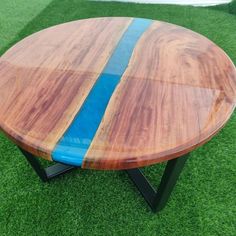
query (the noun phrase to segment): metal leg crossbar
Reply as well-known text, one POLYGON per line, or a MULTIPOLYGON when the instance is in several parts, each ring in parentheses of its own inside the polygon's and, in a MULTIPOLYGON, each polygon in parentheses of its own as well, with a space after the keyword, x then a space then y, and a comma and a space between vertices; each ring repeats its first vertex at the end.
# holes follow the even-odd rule
POLYGON ((188 157, 188 155, 186 155, 181 157, 168 161, 163 175, 161 181, 157 190, 154 189, 140 169, 136 169, 126 170, 129 176, 136 186, 144 198, 151 208, 153 212, 155 212, 159 211, 164 208, 176 183, 181 172, 188 157))
MULTIPOLYGON (((164 208, 176 183, 179 176, 182 170, 187 159, 188 155, 186 155, 181 157, 168 161, 163 175, 159 186, 157 191, 154 189, 140 169, 135 169, 125 170, 151 208, 153 212, 157 212, 164 208)), ((24 150, 20 148, 21 151, 27 160, 43 182, 47 182, 51 179, 63 174, 79 167, 76 167, 59 163, 53 165, 46 168, 43 168, 40 163, 35 156, 24 150)))
POLYGON ((53 165, 46 168, 45 167, 44 169, 38 160, 35 156, 28 152, 20 148, 21 151, 37 174, 43 182, 46 182, 56 177, 72 170, 78 168, 73 166, 61 164, 62 163, 57 163, 53 165))

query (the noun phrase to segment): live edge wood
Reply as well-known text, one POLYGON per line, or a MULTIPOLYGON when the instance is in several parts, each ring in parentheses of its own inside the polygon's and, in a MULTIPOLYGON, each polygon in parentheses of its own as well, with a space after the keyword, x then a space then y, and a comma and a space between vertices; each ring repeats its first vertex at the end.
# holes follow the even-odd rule
MULTIPOLYGON (((110 100, 96 134, 84 159, 82 167, 94 169, 125 169, 145 166, 175 158, 190 151, 206 142, 222 128, 232 114, 236 101, 236 71, 234 65, 222 49, 206 38, 196 33, 181 27, 163 22, 154 21, 138 41, 135 47, 127 68, 110 100)), ((52 151, 79 111, 94 84, 104 68, 122 35, 133 19, 118 17, 116 18, 97 18, 72 22, 49 28, 32 35, 21 41, 5 53, 0 59, 0 127, 12 140, 24 149, 35 155, 51 160, 52 151)))

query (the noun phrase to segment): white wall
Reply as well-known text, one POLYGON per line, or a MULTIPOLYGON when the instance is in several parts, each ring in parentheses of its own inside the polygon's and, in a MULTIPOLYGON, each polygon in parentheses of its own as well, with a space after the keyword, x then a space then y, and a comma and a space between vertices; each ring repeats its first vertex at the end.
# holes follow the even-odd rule
POLYGON ((202 6, 206 6, 222 4, 231 2, 231 0, 98 0, 101 1, 113 1, 126 2, 143 3, 150 3, 155 4, 153 3, 162 4, 172 4, 187 5, 202 6))

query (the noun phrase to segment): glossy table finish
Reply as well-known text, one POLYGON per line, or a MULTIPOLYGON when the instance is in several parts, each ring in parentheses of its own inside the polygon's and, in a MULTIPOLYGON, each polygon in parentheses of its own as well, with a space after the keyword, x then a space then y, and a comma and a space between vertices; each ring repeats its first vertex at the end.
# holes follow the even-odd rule
POLYGON ((234 65, 224 51, 206 38, 192 31, 172 24, 143 19, 113 17, 115 18, 96 18, 71 22, 46 29, 27 37, 6 52, 0 59, 0 128, 21 148, 37 156, 75 166, 94 169, 125 169, 141 167, 172 159, 187 153, 206 142, 222 128, 232 114, 236 100, 236 71, 234 65))

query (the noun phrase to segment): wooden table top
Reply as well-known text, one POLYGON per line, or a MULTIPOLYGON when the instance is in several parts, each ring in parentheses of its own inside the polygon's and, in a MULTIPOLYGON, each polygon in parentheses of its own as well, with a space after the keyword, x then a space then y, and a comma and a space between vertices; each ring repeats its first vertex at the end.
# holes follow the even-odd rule
POLYGON ((140 167, 172 159, 187 153, 206 142, 222 128, 232 114, 236 100, 236 71, 234 65, 224 51, 206 38, 185 28, 162 22, 144 19, 116 17, 112 18, 97 18, 75 21, 59 25, 43 30, 24 39, 7 51, 0 59, 0 127, 17 145, 37 156, 64 163, 94 169, 124 169, 140 167))

